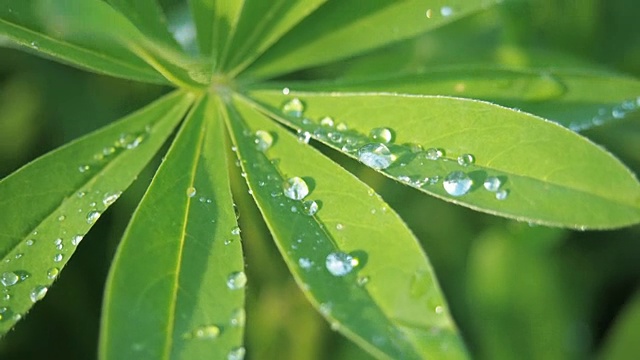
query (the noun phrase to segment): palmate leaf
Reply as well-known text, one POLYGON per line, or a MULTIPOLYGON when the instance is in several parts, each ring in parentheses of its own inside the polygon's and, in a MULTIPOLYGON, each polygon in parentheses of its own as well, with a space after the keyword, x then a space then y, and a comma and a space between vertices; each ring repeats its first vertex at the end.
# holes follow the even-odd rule
POLYGON ((451 318, 430 265, 418 242, 400 218, 366 185, 312 148, 298 142, 295 137, 260 113, 240 101, 227 107, 227 120, 248 185, 284 259, 299 285, 313 304, 331 323, 333 328, 341 332, 378 358, 420 359, 426 357, 454 359, 466 358, 466 351, 451 318))
POLYGON ((359 0, 345 0, 341 1, 330 1, 305 19, 284 36, 241 75, 251 78, 267 78, 301 69, 337 61, 415 36, 458 19, 462 18, 501 2, 500 0, 415 0, 400 1, 390 0, 374 0, 363 2, 359 0))
POLYGON ((141 110, 111 125, 75 141, 36 160, 4 179, 0 183, 0 250, 0 280, 2 286, 0 333, 4 334, 39 300, 44 297, 49 287, 73 253, 85 234, 105 211, 131 183, 155 154, 180 120, 193 99, 191 95, 178 91, 161 99, 141 110))
POLYGON ((384 94, 314 93, 309 92, 284 95, 279 91, 251 91, 250 96, 261 104, 263 111, 291 126, 359 160, 392 178, 443 199, 489 213, 542 224, 583 229, 592 228, 613 228, 638 223, 640 219, 640 185, 633 174, 613 156, 574 132, 534 116, 483 102, 457 98, 384 94))
POLYGON ((380 77, 365 77, 327 82, 287 83, 289 87, 298 90, 356 92, 386 92, 421 95, 445 95, 485 100, 505 106, 519 109, 557 122, 574 130, 582 130, 622 118, 640 109, 640 81, 632 78, 601 72, 574 70, 532 70, 466 66, 466 67, 432 69, 424 72, 387 75, 380 77))
POLYGON ((217 65, 220 60, 222 53, 235 29, 245 0, 230 1, 226 0, 189 0, 190 9, 196 27, 198 44, 201 54, 207 57, 212 57, 213 63, 217 65))
POLYGON ((230 190, 225 153, 225 134, 218 111, 206 96, 190 113, 134 215, 119 247, 108 278, 103 308, 100 348, 100 359, 198 359, 205 358, 224 359, 229 354, 245 353, 241 345, 244 322, 244 282, 242 250, 230 190))

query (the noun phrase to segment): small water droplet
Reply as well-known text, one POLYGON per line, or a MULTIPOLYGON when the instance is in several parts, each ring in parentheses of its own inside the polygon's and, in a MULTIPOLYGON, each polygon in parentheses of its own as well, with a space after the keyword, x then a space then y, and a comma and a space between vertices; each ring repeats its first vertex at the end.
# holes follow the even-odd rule
POLYGON ((301 117, 304 111, 304 105, 300 99, 298 98, 293 98, 284 104, 282 108, 283 113, 286 115, 297 117, 301 117))
POLYGON ((37 49, 39 49, 39 45, 36 41, 32 41, 30 44, 32 48, 37 49))
POLYGON ((446 192, 453 196, 461 196, 465 194, 470 190, 473 183, 472 179, 468 175, 463 172, 459 171, 454 171, 447 175, 443 182, 443 186, 446 192))
POLYGON ((447 6, 443 6, 440 10, 441 15, 445 17, 451 16, 453 14, 453 10, 451 7, 447 6))
POLYGON ((48 290, 48 288, 44 286, 37 286, 31 291, 30 296, 30 298, 33 303, 42 300, 45 296, 48 290))
POLYGON ((291 199, 296 200, 301 200, 309 194, 309 189, 306 183, 302 178, 298 177, 293 177, 284 182, 283 187, 283 192, 285 196, 291 199))
POLYGON ((284 95, 288 95, 290 93, 290 89, 288 87, 284 87, 282 90, 282 94, 284 95))
POLYGON ((118 139, 115 143, 116 146, 121 148, 128 149, 134 149, 138 147, 145 139, 144 134, 136 134, 122 133, 118 139))
POLYGON ((497 200, 505 200, 508 196, 509 192, 507 191, 509 190, 503 189, 496 192, 495 196, 497 200))
POLYGON ((227 239, 224 241, 224 245, 228 245, 232 243, 234 240, 232 239, 227 239))
POLYGON ((340 223, 336 224, 336 229, 340 231, 341 230, 344 228, 344 225, 340 223))
POLYGON ((430 19, 432 18, 433 14, 433 13, 432 9, 427 9, 425 13, 426 17, 430 19))
POLYGON ((264 151, 263 152, 267 150, 272 146, 273 142, 273 137, 269 132, 262 130, 258 130, 257 132, 256 130, 254 142, 256 144, 256 148, 260 151, 264 151))
POLYGON ((239 235, 241 231, 241 230, 238 226, 234 226, 236 227, 232 228, 231 233, 233 235, 239 235))
POLYGON ((90 170, 90 166, 88 165, 80 165, 78 168, 78 169, 80 173, 84 173, 90 170))
POLYGON ((337 129, 335 130, 342 131, 346 131, 348 128, 346 124, 341 122, 342 123, 338 123, 335 128, 337 129))
POLYGON ((66 216, 65 215, 61 215, 56 219, 60 222, 63 222, 66 218, 66 216))
POLYGON ((58 239, 54 240, 54 246, 59 247, 57 246, 62 245, 63 241, 62 238, 56 238, 58 239))
POLYGON ((307 144, 309 143, 311 136, 311 135, 309 132, 305 131, 298 131, 297 136, 297 138, 300 143, 307 144))
POLYGON ((310 200, 308 201, 304 201, 303 204, 303 212, 305 215, 312 216, 316 214, 319 208, 318 204, 316 201, 310 200))
POLYGON ((227 360, 243 360, 245 356, 246 352, 245 348, 241 346, 231 349, 227 356, 227 360))
POLYGON ((325 264, 327 269, 332 275, 337 276, 344 276, 351 272, 356 265, 358 264, 358 260, 354 258, 350 255, 346 253, 342 252, 333 252, 327 255, 325 264))
POLYGON ((244 308, 239 308, 232 311, 230 321, 230 325, 234 327, 244 327, 246 322, 246 313, 244 308))
POLYGON ((319 122, 321 126, 328 127, 334 127, 334 121, 331 117, 327 116, 323 118, 319 122))
POLYGON ((443 306, 436 306, 435 309, 435 313, 437 314, 441 314, 445 311, 444 310, 443 306))
POLYGON ((227 279, 227 285, 229 289, 235 290, 244 288, 247 282, 247 278, 245 273, 241 271, 237 272, 234 272, 229 275, 227 279))
POLYGON ((206 326, 201 326, 195 329, 184 337, 188 338, 192 338, 200 340, 212 340, 218 338, 221 332, 220 328, 215 325, 204 325, 206 326))
POLYGON ((475 163, 475 157, 471 154, 461 154, 457 159, 458 164, 462 166, 467 166, 472 164, 475 163))
POLYGON ((0 277, 0 282, 6 287, 12 286, 16 284, 21 280, 19 276, 16 273, 12 272, 4 272, 0 277))
POLYGON ((485 180, 483 184, 484 188, 489 191, 494 192, 498 191, 500 187, 502 184, 501 180, 497 177, 493 176, 488 176, 485 180))
POLYGON ((330 141, 340 144, 343 140, 344 138, 343 134, 342 134, 338 132, 329 132, 328 135, 329 140, 332 140, 330 141))
POLYGON ((122 192, 118 192, 114 193, 105 193, 105 194, 102 201, 105 206, 109 206, 111 205, 120 197, 121 193, 122 192))
POLYGON ((444 152, 442 149, 434 148, 430 148, 425 151, 425 157, 430 160, 437 160, 444 156, 444 152))
POLYGON ((23 257, 25 255, 22 253, 18 253, 15 255, 15 259, 19 259, 23 257))
POLYGON ((367 276, 361 276, 357 278, 357 283, 359 286, 363 286, 366 285, 369 281, 371 279, 367 276))
POLYGON ((371 139, 372 139, 377 142, 384 143, 388 143, 392 142, 393 138, 393 134, 390 129, 383 127, 379 128, 375 128, 371 130, 369 135, 371 139))
POLYGON ((93 224, 100 218, 101 214, 100 212, 96 211, 92 211, 88 213, 86 218, 88 224, 93 224))
POLYGON ((299 266, 304 269, 309 269, 313 264, 313 263, 310 259, 306 258, 300 258, 298 261, 299 266))
POLYGON ((47 273, 47 277, 52 280, 56 278, 59 274, 60 272, 59 268, 55 267, 51 267, 53 268, 48 269, 47 273))
POLYGON ((186 191, 186 195, 190 198, 194 197, 196 195, 197 191, 195 187, 188 187, 186 191))
POLYGON ((72 245, 76 246, 83 240, 83 236, 81 235, 76 235, 72 237, 71 241, 72 245))
POLYGON ((62 256, 64 255, 60 253, 55 255, 54 254, 53 260, 54 262, 58 262, 62 261, 64 256, 62 256))
POLYGON ((358 150, 358 159, 363 163, 368 166, 378 170, 387 168, 394 162, 395 158, 391 153, 387 146, 383 144, 379 143, 371 143, 363 146, 358 150))
POLYGON ((25 242, 27 246, 31 246, 35 244, 35 240, 33 239, 27 239, 29 240, 25 240, 27 241, 25 242))
POLYGON ((329 302, 330 303, 324 303, 320 304, 319 309, 320 313, 326 316, 330 315, 332 310, 333 305, 329 302))

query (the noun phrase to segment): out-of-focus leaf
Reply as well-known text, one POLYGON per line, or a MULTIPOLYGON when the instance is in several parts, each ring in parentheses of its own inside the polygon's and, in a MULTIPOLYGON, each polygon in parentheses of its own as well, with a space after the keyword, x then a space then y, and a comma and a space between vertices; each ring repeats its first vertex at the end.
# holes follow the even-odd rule
POLYGON ((168 30, 164 13, 156 0, 107 0, 108 3, 126 17, 146 36, 170 47, 179 48, 176 41, 168 30))
POLYGON ((599 359, 633 359, 640 351, 640 344, 637 339, 640 338, 640 292, 638 292, 624 308, 615 323, 599 355, 599 359))
POLYGON ((206 97, 189 115, 134 215, 119 247, 107 281, 100 341, 100 359, 224 359, 231 352, 243 352, 241 345, 244 322, 244 282, 242 250, 230 191, 225 152, 225 135, 218 111, 206 97))
POLYGON ((450 22, 465 17, 496 4, 500 0, 409 0, 405 1, 385 0, 373 0, 364 2, 359 0, 345 0, 341 1, 330 1, 304 20, 259 58, 246 72, 247 77, 268 77, 347 58, 380 47, 412 37, 450 22))
POLYGON ((264 111, 291 126, 357 159, 390 177, 433 195, 477 210, 530 222, 576 228, 613 228, 638 223, 640 219, 640 184, 631 172, 613 156, 574 132, 534 116, 483 102, 458 98, 367 93, 292 93, 288 95, 273 91, 254 91, 249 95, 263 104, 264 111))
POLYGON ((312 303, 331 323, 333 327, 378 358, 422 359, 426 357, 456 359, 466 358, 466 351, 451 318, 428 260, 413 235, 402 221, 372 189, 306 144, 298 142, 295 137, 257 111, 240 102, 227 108, 228 123, 248 185, 284 259, 298 284, 312 303))
POLYGON ((206 56, 211 56, 215 66, 219 63, 224 49, 226 48, 230 38, 235 31, 241 11, 244 5, 244 0, 231 1, 225 0, 189 0, 191 11, 197 30, 200 53, 206 56))
POLYGON ((40 158, 0 181, 0 247, 0 282, 4 288, 0 306, 5 309, 0 320, 0 333, 4 334, 38 301, 44 297, 49 287, 73 253, 85 234, 104 212, 132 182, 171 133, 192 101, 192 95, 176 92, 131 115, 116 123, 71 143, 40 158))

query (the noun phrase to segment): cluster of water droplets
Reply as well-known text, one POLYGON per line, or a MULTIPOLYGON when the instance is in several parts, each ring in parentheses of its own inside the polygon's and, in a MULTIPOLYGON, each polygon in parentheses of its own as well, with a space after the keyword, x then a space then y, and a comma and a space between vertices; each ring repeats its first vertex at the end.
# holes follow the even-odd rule
POLYGON ((568 127, 572 130, 577 132, 582 131, 608 123, 614 121, 624 119, 632 113, 637 112, 640 108, 640 96, 634 99, 628 99, 618 104, 611 107, 600 107, 597 111, 591 118, 580 121, 574 121, 570 122, 568 127))

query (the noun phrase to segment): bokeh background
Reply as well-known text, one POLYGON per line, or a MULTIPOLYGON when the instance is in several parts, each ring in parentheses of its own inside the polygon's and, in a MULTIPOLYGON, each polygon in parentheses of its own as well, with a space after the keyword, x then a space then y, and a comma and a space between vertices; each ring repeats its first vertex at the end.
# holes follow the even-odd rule
MULTIPOLYGON (((438 200, 388 180, 339 155, 320 147, 326 153, 372 186, 400 213, 423 245, 434 266, 453 313, 475 359, 634 359, 640 355, 640 226, 612 231, 582 232, 533 226, 482 214, 438 200)), ((506 66, 550 69, 566 67, 603 69, 640 78, 640 2, 636 0, 534 0, 505 2, 503 6, 450 25, 423 36, 367 55, 377 61, 351 60, 295 74, 294 78, 325 78, 403 69, 423 69, 450 64, 500 64, 506 66)), ((98 128, 142 106, 169 90, 165 88, 95 75, 34 56, 28 49, 11 49, 0 38, 0 144, 0 177, 6 176, 29 161, 69 141, 98 128)), ((96 357, 102 295, 108 267, 127 222, 158 164, 157 158, 113 207, 102 216, 48 294, 0 343, 0 359, 91 359, 96 357)), ((367 359, 371 357, 333 331, 304 298, 292 280, 234 166, 234 192, 239 209, 249 280, 247 306, 248 315, 246 339, 247 359, 367 359)), ((640 116, 635 115, 584 134, 619 156, 637 174, 640 170, 640 116)), ((183 10, 178 1, 162 1, 169 17, 179 19, 183 10)))

